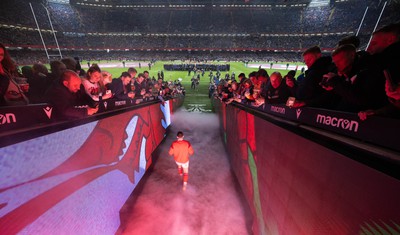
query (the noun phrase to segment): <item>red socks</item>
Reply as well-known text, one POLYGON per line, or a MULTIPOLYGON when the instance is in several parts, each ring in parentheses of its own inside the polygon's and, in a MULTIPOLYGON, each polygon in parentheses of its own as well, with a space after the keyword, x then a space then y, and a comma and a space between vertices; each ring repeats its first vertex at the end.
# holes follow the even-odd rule
POLYGON ((184 173, 183 176, 183 182, 188 182, 188 173, 184 173))

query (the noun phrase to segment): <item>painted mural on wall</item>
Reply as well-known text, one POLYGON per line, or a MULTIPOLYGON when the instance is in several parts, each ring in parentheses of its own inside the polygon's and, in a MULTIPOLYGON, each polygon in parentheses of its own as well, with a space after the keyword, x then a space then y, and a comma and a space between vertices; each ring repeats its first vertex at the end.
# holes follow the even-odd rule
POLYGON ((119 226, 119 211, 151 163, 151 154, 163 139, 167 128, 171 122, 171 111, 182 103, 170 100, 161 104, 160 103, 144 107, 100 120, 9 146, 0 149, 0 172, 1 177, 0 186, 0 234, 54 234, 61 231, 65 234, 114 234, 119 226))

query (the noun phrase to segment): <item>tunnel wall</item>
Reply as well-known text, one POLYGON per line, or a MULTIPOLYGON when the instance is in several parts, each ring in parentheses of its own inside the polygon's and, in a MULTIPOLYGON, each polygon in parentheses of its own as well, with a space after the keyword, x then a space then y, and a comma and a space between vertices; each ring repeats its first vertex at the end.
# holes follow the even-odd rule
MULTIPOLYGON (((301 132, 297 132, 295 127, 286 128, 284 122, 269 121, 242 108, 232 105, 225 105, 216 100, 214 104, 215 109, 219 115, 221 124, 221 133, 224 139, 231 164, 253 214, 253 230, 255 234, 285 234, 289 235, 298 234, 316 235, 325 234, 400 234, 400 183, 398 179, 350 158, 331 147, 329 148, 321 144, 317 135, 311 138, 304 138, 301 132)), ((358 157, 363 158, 366 153, 358 150, 358 157)))
MULTIPOLYGON (((0 148, 0 234, 114 234, 120 225, 119 211, 142 177, 152 162, 151 154, 164 138, 167 128, 170 123, 170 116, 173 111, 182 104, 182 99, 175 99, 164 102, 135 107, 104 116, 94 117, 95 120, 81 124, 82 119, 74 122, 56 124, 46 127, 51 129, 60 126, 61 130, 14 143, 0 148)), ((26 132, 26 136, 35 133, 34 129, 26 132)))

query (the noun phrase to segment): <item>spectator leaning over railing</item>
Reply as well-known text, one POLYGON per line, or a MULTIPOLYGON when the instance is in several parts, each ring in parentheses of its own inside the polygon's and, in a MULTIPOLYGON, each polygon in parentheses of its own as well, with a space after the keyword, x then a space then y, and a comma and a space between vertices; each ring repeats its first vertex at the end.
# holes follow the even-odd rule
POLYGON ((329 73, 324 75, 324 79, 321 83, 321 86, 326 90, 334 93, 340 97, 340 100, 336 108, 338 110, 352 112, 358 112, 367 109, 374 109, 382 107, 388 102, 384 92, 385 80, 382 73, 381 75, 378 70, 373 68, 365 69, 359 69, 357 62, 358 58, 356 55, 356 49, 352 44, 348 44, 339 47, 333 51, 332 56, 337 69, 337 73, 329 73))
POLYGON ((221 95, 221 100, 222 102, 226 102, 231 99, 233 98, 233 91, 231 83, 230 85, 230 80, 229 82, 224 80, 223 82, 224 86, 223 86, 221 94, 222 96, 221 95))
POLYGON ((236 81, 232 81, 230 85, 230 90, 229 90, 232 94, 231 98, 226 101, 226 104, 228 104, 234 101, 239 102, 241 102, 240 97, 239 85, 236 81))
POLYGON ((242 84, 243 82, 246 78, 246 77, 245 73, 240 73, 238 76, 239 84, 242 84))
POLYGON ((290 91, 290 95, 291 97, 295 97, 296 96, 296 92, 298 85, 298 83, 295 78, 296 72, 296 70, 290 70, 284 77, 282 81, 282 82, 286 84, 287 89, 290 91))
POLYGON ((23 89, 27 83, 23 84, 18 84, 17 79, 15 78, 22 77, 18 72, 17 67, 15 63, 11 58, 9 54, 4 45, 0 44, 0 106, 11 105, 24 105, 29 103, 28 99, 24 93, 28 91, 28 90, 23 89))
MULTIPOLYGON (((239 98, 241 103, 248 104, 248 105, 254 102, 253 91, 253 89, 254 87, 252 82, 249 77, 248 79, 247 79, 243 81, 243 85, 240 90, 240 96, 239 98)), ((249 76, 250 78, 250 75, 249 76)), ((238 100, 237 101, 238 103, 238 100)))
POLYGON ((114 98, 117 99, 121 100, 126 99, 131 99, 135 98, 135 93, 128 88, 129 84, 130 86, 131 79, 131 75, 127 72, 122 72, 121 76, 117 79, 113 79, 111 85, 111 91, 114 98))
POLYGON ((144 79, 144 81, 142 81, 143 85, 141 85, 145 87, 145 88, 147 87, 150 82, 151 84, 151 79, 148 71, 144 71, 143 73, 144 79))
POLYGON ((319 85, 322 80, 322 76, 327 73, 332 69, 332 61, 331 57, 326 56, 322 56, 320 48, 317 46, 309 48, 303 53, 303 57, 304 61, 308 68, 305 72, 305 77, 303 81, 298 84, 298 88, 296 91, 296 101, 293 105, 293 107, 301 107, 305 105, 309 106, 318 107, 328 107, 332 106, 325 101, 325 92, 323 88, 319 85))
POLYGON ((129 67, 127 72, 131 75, 132 81, 130 82, 135 82, 137 73, 137 70, 135 68, 131 67, 129 67))
POLYGON ((65 64, 67 69, 70 70, 77 72, 79 76, 80 71, 79 70, 78 68, 77 70, 77 62, 74 58, 70 57, 64 57, 66 58, 62 58, 61 61, 62 62, 65 64))
POLYGON ((62 74, 67 70, 66 66, 63 62, 56 60, 50 62, 50 68, 51 72, 48 76, 49 81, 50 85, 53 83, 59 83, 61 79, 62 74))
POLYGON ((367 51, 372 54, 372 66, 376 66, 379 71, 384 74, 386 80, 385 88, 386 94, 390 102, 389 104, 379 109, 363 111, 359 113, 360 120, 365 120, 370 115, 380 115, 385 116, 400 117, 400 66, 400 22, 398 23, 388 25, 374 32, 370 45, 367 51))
POLYGON ((157 83, 159 82, 155 83, 154 86, 153 84, 149 90, 151 94, 151 96, 156 97, 157 97, 161 94, 162 90, 162 83, 157 83))
POLYGON ((270 77, 270 82, 267 86, 266 89, 266 96, 265 101, 266 103, 275 104, 282 104, 286 103, 287 100, 290 95, 290 91, 287 86, 285 82, 283 82, 283 80, 282 75, 278 72, 273 72, 270 77))
POLYGON ((78 74, 71 70, 67 70, 62 74, 61 78, 60 83, 54 83, 47 91, 45 96, 48 103, 52 104, 54 109, 53 112, 55 119, 63 120, 86 117, 86 116, 95 114, 98 110, 97 106, 96 108, 89 107, 90 103, 88 103, 86 99, 80 96, 79 92, 81 85, 81 79, 78 74))
POLYGON ((110 93, 106 93, 106 91, 103 95, 102 86, 101 88, 100 82, 102 78, 101 70, 97 64, 93 64, 88 70, 86 73, 86 78, 83 79, 82 83, 84 87, 86 93, 90 96, 92 100, 97 102, 100 101, 100 97, 103 100, 111 98, 112 96, 111 91, 110 93))
POLYGON ((141 98, 145 98, 150 96, 150 94, 146 86, 145 78, 145 74, 140 73, 137 78, 134 84, 135 88, 134 93, 135 91, 135 97, 140 99, 141 98))
POLYGON ((112 78, 112 74, 110 72, 106 71, 102 71, 102 76, 99 82, 100 86, 100 89, 103 94, 107 94, 107 93, 111 94, 111 98, 112 97, 111 88, 112 78))
POLYGON ((368 69, 371 64, 371 58, 370 53, 364 50, 358 50, 358 49, 360 45, 360 40, 358 36, 352 35, 341 39, 338 43, 337 47, 348 44, 352 44, 356 48, 357 52, 356 51, 357 61, 359 69, 368 69))
POLYGON ((48 74, 48 70, 46 66, 42 64, 36 63, 32 65, 32 75, 29 79, 28 77, 29 89, 29 98, 32 104, 33 103, 40 103, 44 102, 44 97, 43 97, 46 91, 50 84, 49 85, 48 74))
POLYGON ((254 88, 256 91, 256 87, 259 87, 259 90, 258 90, 261 96, 265 97, 265 94, 262 94, 262 91, 265 90, 266 87, 269 82, 270 76, 269 78, 268 72, 264 69, 259 69, 257 73, 256 78, 253 82, 254 88))

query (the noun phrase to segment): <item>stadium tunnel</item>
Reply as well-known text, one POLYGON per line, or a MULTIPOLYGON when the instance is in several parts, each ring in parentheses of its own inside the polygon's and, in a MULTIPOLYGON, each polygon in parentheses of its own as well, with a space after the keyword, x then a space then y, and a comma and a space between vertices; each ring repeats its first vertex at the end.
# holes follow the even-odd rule
POLYGON ((213 103, 217 114, 190 113, 176 110, 183 104, 180 97, 163 103, 153 102, 117 109, 82 120, 58 123, 45 123, 34 128, 25 128, 27 124, 40 121, 49 109, 40 105, 31 106, 41 115, 23 119, 25 113, 11 108, 2 117, 2 128, 9 128, 1 133, 0 165, 2 178, 0 196, 0 234, 52 234, 61 232, 67 234, 227 234, 365 234, 383 231, 392 234, 398 233, 399 215, 399 183, 398 146, 395 138, 398 122, 375 117, 364 123, 354 123, 354 115, 308 108, 290 109, 283 106, 265 106, 262 110, 245 107, 239 104, 223 105, 216 99, 213 103), (167 156, 166 152, 178 129, 184 131, 187 140, 193 143, 195 154, 190 163, 189 185, 184 192, 173 159, 167 156), (372 126, 379 128, 389 125, 393 128, 384 133, 366 133, 372 126))
MULTIPOLYGON (((399 198, 400 189, 398 121, 380 117, 372 117, 362 122, 353 114, 311 108, 291 109, 283 105, 265 105, 257 109, 238 104, 222 105, 218 100, 213 100, 214 114, 179 112, 183 99, 175 98, 163 103, 154 101, 133 106, 125 101, 106 102, 109 111, 79 120, 55 123, 52 119, 52 108, 47 104, 0 108, 0 234, 290 234, 400 234, 399 198), (193 143, 195 154, 191 159, 189 184, 184 192, 174 161, 166 153, 178 130, 185 131, 185 138, 193 143)), ((234 1, 208 2, 197 0, 182 6, 180 1, 168 1, 178 5, 161 6, 161 1, 120 8, 92 0, 58 0, 48 1, 34 0, 31 7, 23 0, 1 1, 3 16, 1 20, 2 41, 21 65, 51 59, 44 56, 42 44, 44 40, 51 54, 106 59, 173 59, 191 56, 204 59, 235 58, 240 59, 252 57, 261 60, 273 58, 298 60, 302 49, 324 42, 324 52, 330 51, 343 36, 352 34, 360 26, 361 49, 365 47, 379 17, 383 23, 398 20, 399 1, 390 1, 385 11, 386 1, 290 1, 273 0, 271 4, 245 0, 241 5, 234 1), (54 20, 60 46, 56 40, 49 18, 54 20), (42 30, 30 16, 35 13, 42 30), (364 24, 358 23, 368 9, 364 24), (167 27, 159 22, 169 22, 167 27)), ((109 4, 130 4, 121 0, 109 4)))

